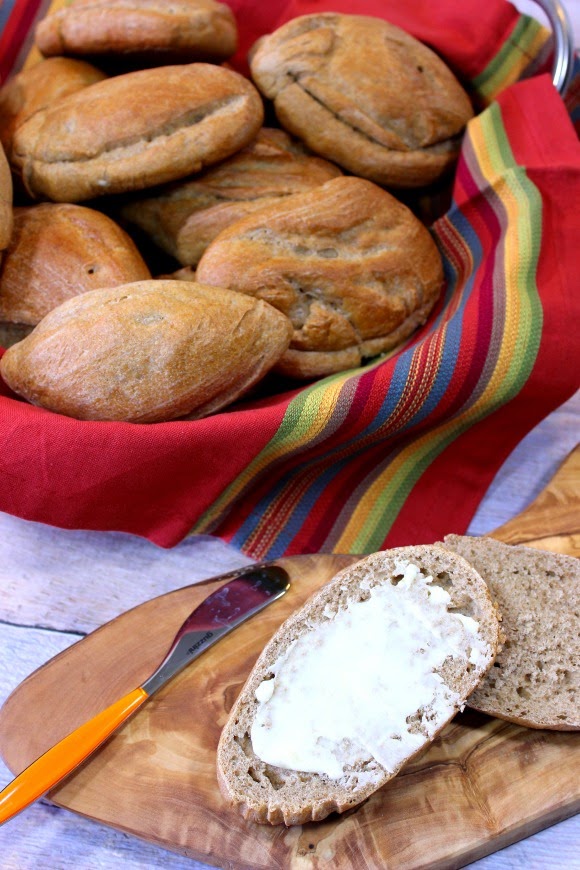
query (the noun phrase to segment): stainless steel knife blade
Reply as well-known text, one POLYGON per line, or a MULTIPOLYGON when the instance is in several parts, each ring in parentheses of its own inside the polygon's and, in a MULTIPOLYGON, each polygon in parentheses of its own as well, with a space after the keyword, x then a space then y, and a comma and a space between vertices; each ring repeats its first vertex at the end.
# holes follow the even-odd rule
POLYGON ((290 586, 288 573, 281 567, 274 565, 256 565, 239 573, 204 600, 190 615, 180 628, 166 657, 159 667, 141 686, 150 695, 169 679, 203 652, 240 624, 284 594, 290 586))

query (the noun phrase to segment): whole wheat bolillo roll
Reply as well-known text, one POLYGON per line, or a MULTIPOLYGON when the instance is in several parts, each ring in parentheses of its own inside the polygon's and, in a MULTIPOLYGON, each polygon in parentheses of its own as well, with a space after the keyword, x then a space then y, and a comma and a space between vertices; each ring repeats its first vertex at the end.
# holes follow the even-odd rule
POLYGON ((46 16, 39 24, 36 31, 36 45, 44 55, 102 56, 116 56, 159 64, 189 61, 224 61, 235 53, 237 45, 237 27, 234 15, 228 6, 215 0, 101 0, 75 0, 46 16))
POLYGON ((146 423, 170 420, 188 415, 193 418, 205 416, 233 402, 263 376, 287 347, 292 330, 286 318, 266 303, 232 292, 180 281, 150 280, 89 292, 69 300, 48 314, 27 338, 9 348, 0 361, 0 374, 12 389, 32 403, 62 414, 85 420, 122 421, 146 423))
POLYGON ((52 57, 23 70, 7 82, 0 91, 0 139, 9 157, 11 153, 14 131, 36 112, 58 99, 62 98, 106 78, 104 73, 85 61, 62 57, 52 57))
POLYGON ((263 106, 260 96, 252 84, 234 71, 213 65, 201 63, 141 70, 98 82, 39 111, 15 132, 13 143, 13 162, 30 196, 62 202, 77 202, 102 195, 138 190, 178 179, 224 159, 243 147, 255 137, 263 121, 263 106))
POLYGON ((137 248, 128 234, 111 219, 97 210, 74 204, 44 203, 28 207, 19 207, 14 210, 14 227, 12 237, 0 269, 0 321, 34 326, 50 311, 68 299, 87 291, 151 278, 149 270, 137 248))
POLYGON ((291 345, 276 367, 283 374, 297 378, 317 377, 360 365, 364 360, 396 346, 418 326, 424 322, 441 292, 443 277, 441 257, 431 235, 407 207, 372 182, 352 177, 339 177, 305 193, 288 197, 233 224, 213 241, 198 264, 196 279, 206 284, 225 287, 266 300, 288 316, 294 328, 291 345))
POLYGON ((228 159, 198 175, 173 184, 156 192, 154 196, 146 196, 127 204, 122 210, 123 217, 140 227, 164 250, 172 255, 183 265, 195 265, 211 241, 225 228, 244 216, 289 195, 308 190, 342 174, 340 170, 329 162, 308 154, 302 146, 281 130, 262 128, 253 142, 228 159))
POLYGON ((432 182, 453 165, 458 154, 461 132, 473 113, 469 99, 452 72, 434 52, 400 29, 379 18, 330 13, 300 16, 258 41, 251 59, 251 75, 262 93, 273 101, 279 121, 285 129, 304 140, 312 150, 356 174, 386 186, 417 187, 432 182))

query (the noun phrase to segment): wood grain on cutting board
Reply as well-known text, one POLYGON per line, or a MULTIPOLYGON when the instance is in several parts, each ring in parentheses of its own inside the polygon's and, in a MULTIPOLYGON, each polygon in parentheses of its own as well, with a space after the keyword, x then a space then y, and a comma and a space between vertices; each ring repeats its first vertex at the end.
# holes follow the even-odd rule
MULTIPOLYGON (((301 556, 279 561, 289 570, 294 584, 289 594, 215 646, 167 686, 66 783, 50 794, 55 803, 205 862, 236 868, 458 867, 576 812, 580 807, 579 734, 530 730, 469 711, 457 716, 428 751, 361 806, 342 816, 291 829, 263 827, 247 822, 223 803, 215 778, 215 748, 227 714, 255 658, 279 623, 337 570, 355 559, 350 556, 301 556)), ((140 682, 154 669, 185 616, 219 583, 213 582, 170 593, 125 613, 73 646, 28 678, 11 696, 0 713, 0 751, 15 773, 73 728, 140 682)), ((543 548, 575 553, 580 539, 580 453, 577 449, 533 505, 521 515, 521 532, 515 519, 497 531, 496 537, 514 542, 521 538, 543 548)))

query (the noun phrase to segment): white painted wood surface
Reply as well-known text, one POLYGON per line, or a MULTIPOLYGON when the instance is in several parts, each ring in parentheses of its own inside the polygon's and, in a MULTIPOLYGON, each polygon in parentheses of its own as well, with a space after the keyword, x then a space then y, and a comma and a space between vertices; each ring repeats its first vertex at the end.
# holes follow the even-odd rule
MULTIPOLYGON (((217 539, 202 536, 188 539, 172 550, 161 550, 149 542, 123 534, 63 531, 0 514, 0 706, 12 689, 41 664, 101 624, 144 600, 247 563, 248 559, 217 539)), ((203 865, 41 802, 0 828, 0 870, 67 870, 73 868, 96 870, 103 868, 195 870, 203 865)), ((504 464, 471 524, 470 532, 480 534, 491 530, 524 508, 542 489, 570 450, 580 441, 580 392, 528 435, 504 464)), ((580 867, 580 816, 564 822, 471 865, 474 870, 570 870, 580 867)), ((0 787, 8 782, 11 774, 0 761, 0 787)))

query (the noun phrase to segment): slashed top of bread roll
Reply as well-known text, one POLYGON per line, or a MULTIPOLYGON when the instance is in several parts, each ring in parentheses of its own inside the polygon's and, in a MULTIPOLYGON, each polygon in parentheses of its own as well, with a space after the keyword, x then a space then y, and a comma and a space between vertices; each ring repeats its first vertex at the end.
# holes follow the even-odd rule
POLYGON ((409 759, 426 747, 463 704, 493 662, 499 638, 498 618, 487 588, 475 570, 462 558, 437 545, 396 548, 369 556, 340 572, 280 627, 264 649, 233 706, 217 747, 217 772, 221 793, 247 817, 255 822, 292 825, 321 820, 330 813, 350 810, 391 779, 409 759))
POLYGON ((285 129, 304 140, 312 150, 356 174, 387 186, 406 187, 422 186, 435 180, 454 164, 459 151, 461 133, 473 113, 469 98, 449 68, 434 52, 402 30, 381 19, 328 12, 298 17, 286 23, 273 33, 260 39, 250 58, 252 77, 263 94, 272 100, 279 120, 285 129))
POLYGON ((149 280, 91 291, 68 300, 48 314, 27 337, 7 350, 0 362, 0 372, 9 387, 33 404, 82 420, 119 421, 145 423, 166 421, 181 417, 199 418, 221 409, 242 395, 270 369, 289 343, 291 328, 286 318, 266 303, 226 290, 205 287, 197 283, 166 280, 149 280))
POLYGON ((103 195, 138 190, 184 177, 230 156, 254 138, 263 123, 263 106, 260 96, 251 82, 232 70, 209 64, 197 63, 141 70, 109 78, 55 102, 35 114, 15 131, 13 143, 13 162, 30 196, 62 202, 76 202, 103 195))
POLYGON ((94 66, 84 61, 65 57, 54 57, 42 61, 20 72, 8 81, 0 90, 0 139, 10 157, 14 131, 36 112, 59 99, 106 78, 105 74, 94 66))
POLYGON ((235 17, 228 5, 212 0, 127 0, 76 0, 52 12, 39 22, 35 36, 37 48, 45 55, 102 56, 117 55, 162 63, 206 61, 222 61, 232 56, 237 49, 237 27, 235 17))
POLYGON ((67 299, 88 291, 151 278, 149 270, 133 241, 112 219, 94 209, 72 204, 43 203, 35 206, 15 208, 14 213, 14 230, 0 270, 0 320, 16 323, 35 325, 49 312, 67 299))
POLYGON ((220 233, 205 252, 198 265, 197 276, 202 283, 229 288, 264 299, 288 316, 295 327, 291 346, 278 365, 278 370, 294 378, 316 377, 360 365, 363 360, 395 347, 426 319, 442 289, 443 275, 441 256, 429 232, 405 205, 370 181, 342 176, 305 193, 297 194, 253 213, 220 233))
POLYGON ((483 577, 503 616, 502 628, 505 641, 493 668, 467 702, 470 707, 493 716, 530 727, 557 730, 580 730, 580 560, 574 557, 518 545, 509 545, 491 538, 448 535, 445 539, 445 546, 467 559, 483 577))
POLYGON ((308 190, 342 174, 340 169, 327 161, 307 153, 301 144, 293 140, 282 130, 262 128, 253 142, 228 159, 198 175, 156 191, 154 196, 140 198, 123 206, 121 213, 123 217, 143 229, 164 250, 172 255, 183 265, 196 265, 211 241, 224 229, 239 219, 286 196, 308 190))

